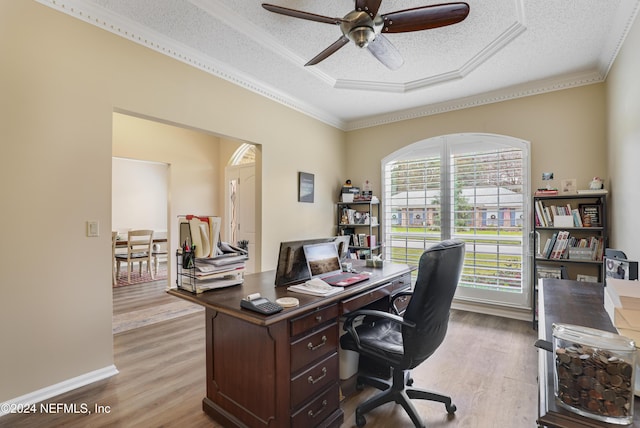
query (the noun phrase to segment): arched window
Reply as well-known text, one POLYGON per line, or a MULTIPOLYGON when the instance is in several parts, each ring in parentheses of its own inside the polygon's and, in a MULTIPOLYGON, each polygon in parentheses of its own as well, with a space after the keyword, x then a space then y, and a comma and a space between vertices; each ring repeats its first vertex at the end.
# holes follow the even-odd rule
POLYGON ((237 165, 255 163, 255 145, 246 143, 244 143, 237 149, 231 157, 228 164, 231 165, 237 165))
POLYGON ((529 236, 528 223, 510 221, 528 210, 530 196, 529 173, 529 142, 501 135, 475 133, 440 136, 417 142, 393 153, 382 161, 385 259, 416 265, 422 252, 440 240, 453 238, 465 240, 467 250, 462 278, 458 288, 456 298, 503 304, 524 308, 530 308, 530 271, 528 257, 529 236), (416 220, 418 212, 421 220, 416 220))

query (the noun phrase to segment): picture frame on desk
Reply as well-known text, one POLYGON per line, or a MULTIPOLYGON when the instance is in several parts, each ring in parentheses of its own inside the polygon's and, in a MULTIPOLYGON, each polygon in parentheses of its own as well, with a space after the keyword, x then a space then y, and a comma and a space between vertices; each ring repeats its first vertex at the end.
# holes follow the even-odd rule
POLYGON ((589 219, 591 227, 601 227, 603 223, 602 224, 602 219, 601 204, 579 204, 579 210, 586 228, 585 217, 589 219))
POLYGON ((604 264, 605 278, 612 278, 630 280, 638 280, 638 262, 625 259, 613 258, 604 257, 604 264))

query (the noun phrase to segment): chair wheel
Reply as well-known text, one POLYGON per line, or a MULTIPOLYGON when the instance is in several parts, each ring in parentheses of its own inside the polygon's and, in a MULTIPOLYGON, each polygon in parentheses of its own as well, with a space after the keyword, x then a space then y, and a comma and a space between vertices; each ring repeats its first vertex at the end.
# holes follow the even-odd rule
POLYGON ((364 416, 356 414, 356 423, 357 427, 361 428, 362 427, 366 424, 366 420, 364 416))
POLYGON ((412 378, 408 378, 406 382, 406 386, 412 386, 414 382, 414 379, 412 378))
POLYGON ((454 414, 456 412, 457 408, 453 403, 449 405, 444 405, 446 406, 446 410, 448 414, 454 414))

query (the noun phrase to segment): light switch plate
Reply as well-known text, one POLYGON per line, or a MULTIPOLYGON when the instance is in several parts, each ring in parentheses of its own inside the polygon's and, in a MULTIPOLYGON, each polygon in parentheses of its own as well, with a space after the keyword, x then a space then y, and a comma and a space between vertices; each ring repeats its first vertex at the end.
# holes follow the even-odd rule
POLYGON ((99 235, 99 222, 97 221, 87 221, 87 236, 90 237, 98 237, 99 235))

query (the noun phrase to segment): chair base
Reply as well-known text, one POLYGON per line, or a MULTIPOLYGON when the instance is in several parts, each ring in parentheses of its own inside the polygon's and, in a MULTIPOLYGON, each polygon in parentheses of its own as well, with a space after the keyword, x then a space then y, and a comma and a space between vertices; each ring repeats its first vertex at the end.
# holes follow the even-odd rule
POLYGON ((413 385, 413 379, 411 379, 409 370, 393 370, 392 382, 366 375, 359 375, 357 379, 357 388, 361 389, 363 385, 368 385, 374 387, 382 392, 374 396, 360 405, 356 409, 356 425, 359 427, 365 426, 366 422, 364 414, 381 405, 390 402, 394 402, 401 405, 410 417, 416 428, 423 428, 425 427, 411 399, 422 399, 444 403, 447 413, 453 415, 457 409, 450 397, 439 394, 422 389, 407 387, 413 385))

